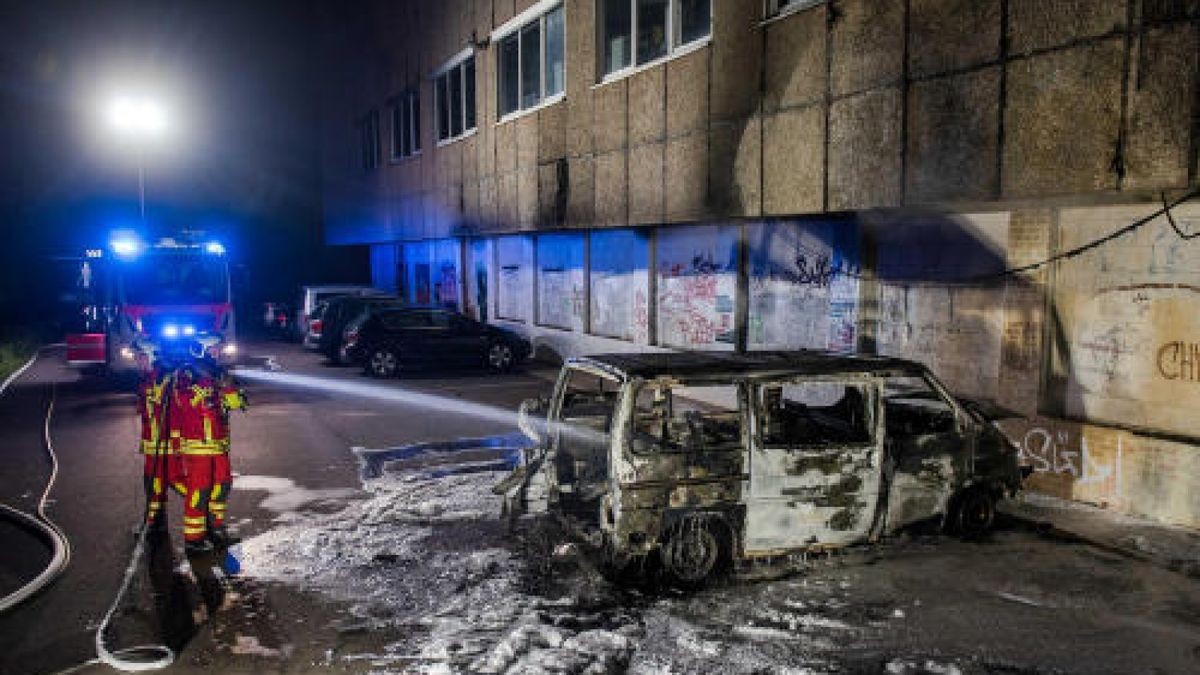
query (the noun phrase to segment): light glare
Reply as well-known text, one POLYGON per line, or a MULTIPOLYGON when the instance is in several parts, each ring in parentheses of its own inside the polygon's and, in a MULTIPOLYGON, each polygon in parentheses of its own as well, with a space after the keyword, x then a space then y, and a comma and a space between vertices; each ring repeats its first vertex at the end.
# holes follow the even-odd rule
POLYGON ((108 120, 113 127, 122 133, 132 134, 157 135, 165 131, 167 127, 167 114, 162 105, 152 99, 142 98, 118 97, 111 102, 108 109, 108 120))

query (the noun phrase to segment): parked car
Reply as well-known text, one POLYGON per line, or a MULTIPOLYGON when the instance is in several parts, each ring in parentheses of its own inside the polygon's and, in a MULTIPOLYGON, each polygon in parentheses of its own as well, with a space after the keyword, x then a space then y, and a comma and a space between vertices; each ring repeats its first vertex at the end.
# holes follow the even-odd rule
POLYGON ((302 343, 305 348, 311 350, 318 350, 319 344, 323 330, 323 319, 324 313, 328 305, 324 301, 317 304, 311 311, 309 315, 308 327, 302 339, 302 343))
POLYGON ((979 536, 992 526, 997 500, 1020 489, 1017 449, 978 410, 954 397, 923 365, 899 359, 798 351, 794 352, 621 354, 569 359, 562 368, 552 398, 523 402, 519 425, 539 443, 526 452, 522 466, 498 486, 508 510, 551 508, 604 550, 618 567, 655 554, 669 577, 682 586, 699 585, 735 561, 770 557, 869 542, 919 522, 933 522, 964 536, 979 536))
POLYGON ((405 366, 452 366, 487 367, 497 371, 505 371, 527 358, 531 352, 530 342, 511 331, 481 323, 456 312, 436 307, 394 308, 374 307, 346 330, 347 352, 351 360, 362 365, 367 373, 376 377, 393 377, 405 366))
POLYGON ((334 364, 341 365, 348 363, 344 346, 344 329, 352 320, 369 307, 399 307, 405 304, 400 297, 389 295, 371 294, 373 295, 353 295, 336 297, 329 300, 322 316, 322 332, 318 342, 320 351, 334 364))
POLYGON ((380 290, 364 285, 338 284, 340 285, 313 285, 303 286, 296 307, 296 315, 294 325, 294 338, 300 342, 307 335, 314 308, 319 304, 335 297, 348 296, 377 295, 384 294, 380 290))

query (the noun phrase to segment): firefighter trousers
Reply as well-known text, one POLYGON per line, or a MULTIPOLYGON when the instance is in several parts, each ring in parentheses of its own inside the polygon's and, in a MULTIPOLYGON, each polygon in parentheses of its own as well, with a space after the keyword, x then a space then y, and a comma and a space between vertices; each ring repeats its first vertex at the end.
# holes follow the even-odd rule
POLYGON ((144 473, 143 478, 147 507, 147 522, 152 524, 156 522, 164 522, 166 515, 164 510, 167 499, 167 488, 172 489, 185 497, 187 491, 184 483, 182 459, 178 455, 164 454, 145 454, 144 459, 144 473))
POLYGON ((183 467, 187 489, 184 512, 184 539, 188 542, 198 542, 205 539, 210 529, 223 527, 225 522, 225 508, 232 481, 231 469, 227 453, 213 455, 184 455, 183 467))

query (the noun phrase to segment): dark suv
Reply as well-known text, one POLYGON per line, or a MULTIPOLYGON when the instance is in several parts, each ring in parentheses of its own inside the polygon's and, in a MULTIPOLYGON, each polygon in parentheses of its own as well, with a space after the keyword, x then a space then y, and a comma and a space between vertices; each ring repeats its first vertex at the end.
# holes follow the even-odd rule
POLYGON ((391 377, 397 375, 403 365, 479 366, 503 372, 528 357, 531 351, 529 342, 515 333, 479 322, 452 311, 433 307, 375 307, 360 316, 345 329, 346 353, 352 361, 362 365, 368 374, 377 377, 391 377))
POLYGON ((372 308, 401 307, 405 304, 399 297, 387 295, 355 296, 348 295, 336 297, 329 300, 322 316, 322 329, 318 349, 334 364, 342 365, 349 362, 343 339, 345 329, 348 324, 365 311, 372 308))

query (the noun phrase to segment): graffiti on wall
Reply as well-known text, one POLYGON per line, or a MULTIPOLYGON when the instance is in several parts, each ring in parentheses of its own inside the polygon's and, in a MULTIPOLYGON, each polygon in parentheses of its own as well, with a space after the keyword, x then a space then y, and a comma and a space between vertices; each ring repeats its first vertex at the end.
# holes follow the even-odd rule
POLYGON ((642 343, 648 342, 649 310, 648 302, 650 277, 648 261, 648 240, 645 232, 636 230, 604 230, 590 233, 591 330, 594 334, 642 343))
POLYGON ((662 230, 659 240, 658 280, 658 318, 659 340, 663 345, 687 348, 719 347, 734 343, 734 300, 736 292, 737 226, 709 226, 662 230))
POLYGON ((571 330, 583 330, 585 311, 584 239, 582 233, 540 235, 536 241, 538 272, 537 290, 538 324, 571 330))
POLYGON ((810 348, 846 351, 855 349, 857 336, 858 276, 853 260, 856 255, 857 240, 853 231, 840 223, 779 221, 753 226, 748 230, 751 243, 749 279, 749 341, 751 345, 779 348, 810 348))
POLYGON ((1200 343, 1179 341, 1173 341, 1161 345, 1157 352, 1157 364, 1159 375, 1166 380, 1179 380, 1191 382, 1200 382, 1200 343))

